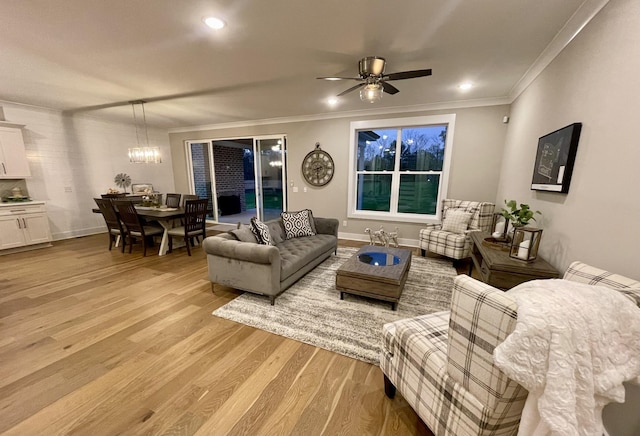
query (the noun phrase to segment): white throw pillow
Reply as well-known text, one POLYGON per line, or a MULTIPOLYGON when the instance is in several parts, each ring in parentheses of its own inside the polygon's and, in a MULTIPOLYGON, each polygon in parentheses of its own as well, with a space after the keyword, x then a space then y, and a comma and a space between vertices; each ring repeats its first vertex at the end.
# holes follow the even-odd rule
POLYGON ((313 236, 316 234, 312 225, 313 216, 311 211, 308 209, 297 212, 282 212, 281 216, 285 230, 286 239, 290 239, 298 237, 313 236))
POLYGON ((472 216, 471 212, 467 212, 455 210, 448 210, 442 224, 442 230, 447 231, 458 234, 463 234, 467 229, 472 216))

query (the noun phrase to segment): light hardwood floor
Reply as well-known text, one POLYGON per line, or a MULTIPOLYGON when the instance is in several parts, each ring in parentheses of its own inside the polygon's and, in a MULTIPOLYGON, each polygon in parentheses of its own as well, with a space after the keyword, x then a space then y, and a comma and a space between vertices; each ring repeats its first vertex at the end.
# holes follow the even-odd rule
POLYGON ((393 401, 384 396, 382 373, 378 367, 270 333, 212 316, 211 312, 241 294, 237 290, 216 286, 213 295, 207 276, 206 257, 198 246, 189 258, 184 247, 162 257, 152 254, 142 258, 141 248, 135 245, 133 254, 109 251, 106 234, 56 242, 49 248, 0 257, 0 435, 113 435, 120 434, 143 435, 427 435, 431 434, 399 393, 393 401))

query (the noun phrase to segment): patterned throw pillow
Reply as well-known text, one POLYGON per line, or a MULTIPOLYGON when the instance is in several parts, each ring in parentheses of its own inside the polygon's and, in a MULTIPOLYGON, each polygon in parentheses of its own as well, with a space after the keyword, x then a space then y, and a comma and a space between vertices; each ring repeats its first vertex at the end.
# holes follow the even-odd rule
POLYGON ((452 233, 463 234, 467 229, 473 213, 468 212, 453 210, 448 210, 442 224, 442 230, 452 232, 452 233))
POLYGON ((252 217, 250 223, 251 221, 251 230, 254 234, 260 244, 265 245, 275 245, 272 240, 269 231, 268 226, 259 220, 255 217, 252 217))
POLYGON ((313 216, 311 211, 308 209, 297 212, 282 212, 281 215, 285 231, 286 240, 298 237, 313 236, 316 234, 312 225, 313 216))

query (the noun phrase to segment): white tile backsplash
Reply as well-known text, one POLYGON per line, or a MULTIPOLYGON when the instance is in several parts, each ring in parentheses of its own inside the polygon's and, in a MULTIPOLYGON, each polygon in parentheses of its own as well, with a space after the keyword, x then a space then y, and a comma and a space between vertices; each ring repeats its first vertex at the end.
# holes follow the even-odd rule
POLYGON ((29 196, 28 191, 25 179, 0 179, 0 198, 8 197, 12 195, 12 189, 16 188, 16 187, 21 189, 22 195, 29 196))

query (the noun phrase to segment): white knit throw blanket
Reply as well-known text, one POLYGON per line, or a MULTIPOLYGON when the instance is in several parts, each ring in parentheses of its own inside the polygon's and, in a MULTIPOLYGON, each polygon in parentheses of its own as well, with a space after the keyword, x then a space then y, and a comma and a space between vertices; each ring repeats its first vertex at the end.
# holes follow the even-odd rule
POLYGON ((601 286, 594 286, 563 280, 537 280, 521 284, 507 293, 518 302, 518 316, 515 330, 494 351, 495 363, 502 371, 529 391, 523 412, 518 435, 562 435, 590 435, 599 436, 603 434, 602 409, 609 402, 624 402, 625 391, 622 383, 640 377, 640 309, 620 292, 601 286))

